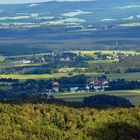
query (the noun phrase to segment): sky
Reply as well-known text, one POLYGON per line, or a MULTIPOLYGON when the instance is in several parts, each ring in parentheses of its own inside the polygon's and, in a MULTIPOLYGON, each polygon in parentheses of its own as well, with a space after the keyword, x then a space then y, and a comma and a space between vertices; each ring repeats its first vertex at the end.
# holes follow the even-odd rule
POLYGON ((22 3, 30 3, 41 2, 54 1, 97 1, 95 0, 0 0, 0 4, 9 4, 22 3))
POLYGON ((28 3, 41 2, 46 2, 48 0, 0 0, 0 4, 7 4, 11 3, 9 4, 22 3, 28 3))

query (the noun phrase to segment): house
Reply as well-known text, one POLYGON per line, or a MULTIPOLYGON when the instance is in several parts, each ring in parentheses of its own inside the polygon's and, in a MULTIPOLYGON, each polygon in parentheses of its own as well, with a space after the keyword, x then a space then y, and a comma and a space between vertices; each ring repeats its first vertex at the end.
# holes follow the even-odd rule
POLYGON ((29 60, 22 60, 21 63, 26 64, 30 64, 32 62, 29 60))
POLYGON ((60 58, 60 62, 61 61, 67 62, 72 60, 68 57, 63 57, 65 58, 60 58))
POLYGON ((108 86, 108 81, 106 80, 99 79, 96 79, 89 81, 90 90, 91 89, 97 92, 98 91, 104 91, 108 86))
POLYGON ((79 88, 80 87, 70 87, 70 92, 77 92, 79 88))
POLYGON ((53 81, 53 89, 52 87, 53 92, 59 92, 59 84, 60 86, 59 82, 55 81, 54 83, 53 81))

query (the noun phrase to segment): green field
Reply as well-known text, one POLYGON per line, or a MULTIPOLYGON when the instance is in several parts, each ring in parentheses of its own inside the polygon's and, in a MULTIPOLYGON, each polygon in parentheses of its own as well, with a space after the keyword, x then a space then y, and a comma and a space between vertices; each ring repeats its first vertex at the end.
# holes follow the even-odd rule
POLYGON ((82 54, 89 55, 90 56, 94 54, 92 53, 99 52, 100 52, 104 54, 108 54, 119 53, 120 52, 126 54, 132 54, 132 55, 136 54, 140 54, 140 52, 130 51, 114 50, 105 50, 95 51, 89 50, 91 51, 70 51, 77 54, 81 53, 82 54))
POLYGON ((53 94, 55 98, 67 100, 65 101, 82 101, 84 97, 92 96, 100 94, 116 95, 117 96, 124 97, 130 100, 133 104, 138 105, 140 104, 140 90, 120 90, 116 91, 110 91, 98 92, 88 93, 90 92, 84 93, 86 92, 82 93, 61 93, 53 94))
POLYGON ((118 60, 94 60, 92 61, 88 61, 89 64, 98 64, 107 63, 118 62, 118 60))
MULTIPOLYGON (((19 74, 2 74, 1 73, 0 78, 7 78, 18 79, 22 80, 31 79, 44 79, 59 78, 64 76, 68 76, 68 73, 56 73, 52 74, 23 74, 25 75, 19 74)), ((140 80, 140 74, 139 72, 137 73, 128 73, 116 74, 118 73, 114 74, 106 74, 106 76, 110 79, 119 79, 134 80, 140 80)), ((88 76, 95 77, 103 75, 105 73, 99 73, 93 72, 91 73, 75 73, 75 75, 84 74, 88 76)))
MULTIPOLYGON (((140 80, 140 72, 135 72, 137 73, 119 73, 105 74, 107 76, 107 78, 109 78, 111 80, 119 79, 132 80, 140 80)), ((84 74, 88 76, 94 77, 97 76, 95 77, 99 76, 104 75, 104 73, 91 72, 89 73, 81 73, 79 74, 84 74)))
POLYGON ((17 63, 13 61, 9 62, 11 61, 7 62, 2 62, 0 58, 1 63, 0 61, 0 68, 4 68, 17 67, 22 67, 27 66, 25 67, 30 66, 28 67, 35 66, 40 66, 44 64, 47 64, 47 62, 42 62, 38 63, 40 62, 36 63, 27 64, 21 63, 17 63))
POLYGON ((125 73, 111 74, 106 74, 106 76, 110 79, 120 79, 133 80, 140 80, 140 72, 136 72, 138 73, 125 73))
POLYGON ((53 74, 34 74, 28 75, 14 74, 2 74, 1 73, 0 78, 9 78, 22 80, 33 79, 44 79, 59 78, 65 76, 69 76, 65 73, 55 73, 53 74))
POLYGON ((0 56, 0 62, 4 61, 4 57, 2 56, 0 56))
POLYGON ((118 26, 125 27, 133 27, 140 26, 140 23, 138 22, 133 22, 131 23, 121 24, 118 26))
POLYGON ((80 73, 78 74, 83 74, 87 76, 95 77, 96 76, 97 77, 103 75, 104 73, 91 72, 89 73, 80 73))

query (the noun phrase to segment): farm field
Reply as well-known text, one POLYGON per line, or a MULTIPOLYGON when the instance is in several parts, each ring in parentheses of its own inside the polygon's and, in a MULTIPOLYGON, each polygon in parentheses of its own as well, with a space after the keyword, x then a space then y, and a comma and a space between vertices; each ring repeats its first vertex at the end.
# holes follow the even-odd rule
POLYGON ((117 58, 116 60, 95 60, 87 62, 90 64, 98 64, 107 63, 118 62, 117 58))
POLYGON ((65 76, 69 76, 65 73, 55 73, 53 74, 32 74, 28 75, 14 74, 2 74, 1 73, 0 78, 9 78, 22 80, 33 79, 44 79, 59 78, 65 76))
POLYGON ((1 63, 4 59, 4 57, 2 56, 0 56, 0 61, 1 63))
MULTIPOLYGON (((0 78, 7 78, 8 79, 9 78, 22 80, 33 79, 45 79, 58 78, 65 77, 69 75, 66 73, 55 73, 53 74, 22 74, 24 75, 20 74, 2 74, 1 73, 0 78)), ((100 76, 103 74, 101 73, 78 73, 75 75, 84 74, 88 76, 100 76)))
POLYGON ((117 90, 119 91, 115 90, 117 91, 110 91, 96 92, 88 93, 90 92, 85 93, 87 92, 79 93, 57 93, 53 94, 54 97, 59 99, 63 99, 67 101, 82 101, 84 97, 92 96, 100 94, 105 94, 118 96, 127 98, 128 99, 135 105, 139 105, 140 103, 140 90, 117 90))
POLYGON ((128 73, 114 74, 106 74, 107 77, 112 80, 115 79, 119 79, 132 80, 139 80, 140 78, 140 72, 137 72, 133 73, 128 73))
POLYGON ((7 67, 5 68, 16 67, 21 67, 28 66, 26 67, 30 66, 28 67, 35 66, 40 66, 44 64, 48 64, 46 62, 44 63, 36 63, 26 64, 22 63, 8 62, 1 62, 0 64, 0 68, 4 68, 7 67))
MULTIPOLYGON (((0 78, 9 78, 22 80, 33 79, 47 79, 56 78, 60 78, 64 76, 68 76, 68 73, 54 73, 52 74, 2 74, 1 73, 0 78)), ((140 78, 140 72, 136 72, 138 73, 129 73, 115 74, 117 73, 113 74, 105 74, 107 77, 108 78, 112 80, 117 79, 133 80, 139 80, 140 78)), ((92 73, 75 73, 75 75, 83 74, 89 76, 93 77, 97 76, 97 77, 102 75, 105 73, 90 72, 92 73)))
POLYGON ((95 51, 89 50, 91 51, 70 51, 77 54, 81 53, 82 54, 89 55, 90 56, 94 54, 92 53, 99 52, 100 52, 104 54, 108 54, 119 53, 120 52, 121 53, 128 54, 132 54, 132 55, 136 54, 140 54, 140 52, 130 51, 114 50, 103 50, 95 51))
POLYGON ((94 76, 92 77, 98 76, 96 77, 103 75, 104 73, 91 72, 89 73, 80 73, 78 74, 83 74, 87 76, 92 76, 90 77, 94 76))

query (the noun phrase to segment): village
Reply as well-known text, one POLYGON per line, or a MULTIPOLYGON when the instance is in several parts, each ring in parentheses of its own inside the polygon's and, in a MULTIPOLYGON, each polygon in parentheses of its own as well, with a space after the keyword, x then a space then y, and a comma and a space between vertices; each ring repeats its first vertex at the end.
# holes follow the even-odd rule
POLYGON ((105 91, 108 87, 109 80, 105 80, 96 78, 97 79, 89 80, 85 86, 81 86, 80 84, 79 87, 76 83, 76 85, 71 85, 66 88, 65 89, 61 89, 61 84, 57 81, 53 82, 52 87, 52 89, 46 90, 48 93, 57 93, 62 91, 63 90, 63 92, 94 92, 105 91))

